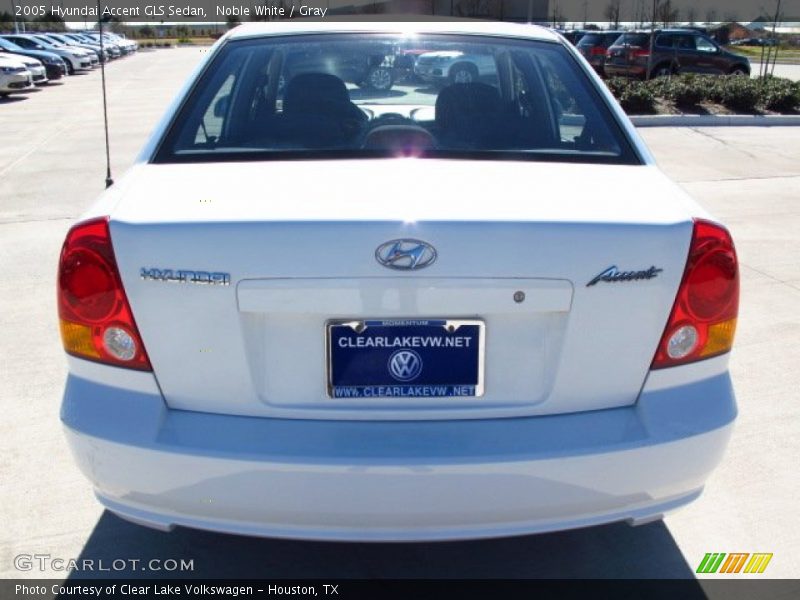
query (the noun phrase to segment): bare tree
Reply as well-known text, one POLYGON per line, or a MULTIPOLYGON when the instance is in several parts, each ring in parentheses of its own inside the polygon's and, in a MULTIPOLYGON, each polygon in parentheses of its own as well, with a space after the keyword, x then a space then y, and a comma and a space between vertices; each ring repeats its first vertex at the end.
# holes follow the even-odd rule
POLYGON ((646 18, 646 13, 645 0, 635 0, 633 20, 637 23, 639 28, 643 28, 646 18))
POLYGON ((728 9, 730 10, 725 11, 723 19, 724 22, 737 22, 738 20, 738 15, 737 11, 728 9))
POLYGON ((718 17, 717 12, 715 9, 710 9, 706 11, 705 18, 705 22, 708 23, 715 23, 718 21, 718 17))
POLYGON ((564 23, 567 20, 558 4, 558 0, 554 0, 552 3, 552 9, 550 12, 550 19, 551 23, 554 28, 558 27, 564 23))
POLYGON ((613 28, 618 30, 620 21, 621 13, 622 0, 610 0, 605 9, 604 15, 610 23, 613 23, 613 28))
POLYGON ((689 6, 686 10, 686 19, 689 25, 695 25, 697 18, 697 12, 695 6, 689 6))
POLYGON ((468 17, 490 17, 499 18, 502 9, 500 1, 494 0, 462 0, 457 3, 456 11, 459 16, 468 17))
POLYGON ((665 28, 676 22, 679 18, 679 8, 673 7, 672 0, 662 0, 656 7, 656 17, 655 21, 660 22, 665 28))

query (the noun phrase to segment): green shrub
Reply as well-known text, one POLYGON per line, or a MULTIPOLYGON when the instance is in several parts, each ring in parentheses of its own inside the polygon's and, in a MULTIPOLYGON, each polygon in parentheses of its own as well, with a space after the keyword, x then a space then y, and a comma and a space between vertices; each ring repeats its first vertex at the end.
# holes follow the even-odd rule
POLYGON ((631 83, 623 92, 620 98, 620 103, 625 111, 629 113, 650 113, 654 112, 655 106, 655 94, 645 83, 636 81, 631 83))
POLYGON ((684 76, 671 77, 665 85, 664 97, 674 101, 677 106, 682 107, 692 107, 707 99, 709 95, 709 83, 708 78, 691 75, 682 75, 684 76))
POLYGON ((738 112, 753 112, 759 103, 760 97, 760 89, 759 82, 750 78, 741 76, 726 76, 718 78, 718 82, 716 86, 716 94, 722 104, 729 108, 738 112))
POLYGON ((620 103, 625 112, 630 113, 650 113, 654 112, 656 95, 646 82, 621 78, 613 78, 606 81, 607 86, 620 103))
POLYGON ((656 99, 660 98, 672 101, 678 106, 684 108, 692 107, 705 101, 721 104, 736 112, 751 113, 762 107, 772 111, 783 112, 791 112, 800 108, 800 83, 777 77, 769 77, 762 80, 756 80, 741 76, 712 76, 688 74, 665 77, 659 77, 646 82, 621 78, 611 78, 606 81, 607 86, 627 113, 653 113, 656 99))
POLYGON ((800 106, 800 85, 787 79, 773 77, 769 77, 760 81, 760 102, 766 109, 781 112, 789 112, 800 106))
POLYGON ((713 77, 709 79, 708 87, 706 91, 706 97, 708 101, 721 104, 723 101, 723 91, 726 81, 724 77, 713 77))
POLYGON ((606 85, 612 93, 617 99, 621 98, 622 94, 627 86, 630 84, 630 81, 626 79, 618 77, 613 77, 615 78, 610 78, 605 81, 606 85))

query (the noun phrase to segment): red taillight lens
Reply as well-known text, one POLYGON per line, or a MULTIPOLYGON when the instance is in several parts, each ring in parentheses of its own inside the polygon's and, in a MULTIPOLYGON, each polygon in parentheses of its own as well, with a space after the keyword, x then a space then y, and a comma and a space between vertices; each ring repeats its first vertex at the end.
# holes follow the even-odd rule
POLYGON ((61 251, 58 278, 58 306, 62 339, 66 351, 75 356, 118 366, 142 370, 151 370, 151 366, 128 303, 116 263, 110 237, 107 218, 103 217, 78 224, 69 231, 61 251))
POLYGON ((641 49, 636 49, 631 52, 631 56, 634 58, 645 58, 649 57, 650 54, 649 49, 643 49, 639 48, 641 49))
POLYGON ((696 220, 684 275, 671 314, 652 364, 654 369, 674 366, 712 357, 730 351, 735 332, 739 298, 739 278, 737 257, 731 236, 725 228, 705 220, 696 220))
POLYGON ((604 56, 606 55, 606 51, 604 48, 600 47, 592 47, 590 53, 593 56, 604 56))

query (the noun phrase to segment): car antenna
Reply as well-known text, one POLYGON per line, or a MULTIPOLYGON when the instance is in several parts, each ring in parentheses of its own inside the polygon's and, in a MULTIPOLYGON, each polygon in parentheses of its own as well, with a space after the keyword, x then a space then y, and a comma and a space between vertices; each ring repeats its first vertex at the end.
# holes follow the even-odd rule
POLYGON ((103 106, 106 159, 106 172, 105 185, 107 190, 114 182, 111 176, 110 153, 109 132, 107 110, 107 98, 105 72, 105 57, 102 19, 100 9, 100 0, 97 0, 98 22, 100 45, 100 58, 103 106))

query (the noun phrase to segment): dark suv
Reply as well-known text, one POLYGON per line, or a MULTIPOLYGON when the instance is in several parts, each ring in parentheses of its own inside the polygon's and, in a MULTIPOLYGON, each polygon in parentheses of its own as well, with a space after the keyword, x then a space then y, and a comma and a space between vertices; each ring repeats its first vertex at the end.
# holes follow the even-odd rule
POLYGON ((645 78, 649 64, 651 77, 667 75, 675 73, 729 74, 750 75, 750 64, 747 57, 730 52, 722 48, 705 35, 697 31, 677 29, 673 30, 656 30, 652 58, 649 62, 651 32, 631 32, 621 35, 608 49, 604 68, 607 76, 616 76, 645 78))
POLYGON ((600 75, 604 74, 604 66, 606 61, 607 49, 624 33, 620 31, 589 31, 584 34, 576 45, 577 48, 592 66, 600 75))

